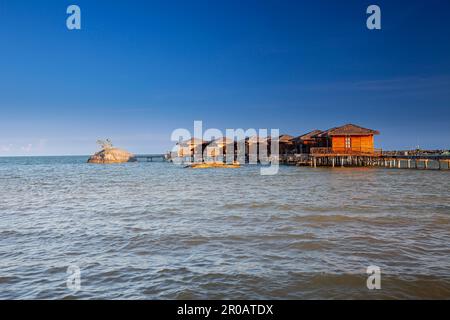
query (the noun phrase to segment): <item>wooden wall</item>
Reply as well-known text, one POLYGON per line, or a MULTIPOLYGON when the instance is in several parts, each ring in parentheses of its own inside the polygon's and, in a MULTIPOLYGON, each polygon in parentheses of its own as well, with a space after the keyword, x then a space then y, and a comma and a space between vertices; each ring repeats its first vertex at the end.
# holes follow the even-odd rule
MULTIPOLYGON (((366 136, 350 136, 351 142, 351 151, 355 152, 374 153, 374 142, 373 135, 368 135, 366 136)), ((334 152, 343 152, 348 149, 346 147, 346 136, 332 136, 332 148, 334 152)))
POLYGON ((345 136, 333 136, 332 139, 332 148, 334 152, 343 152, 345 149, 345 136))
POLYGON ((373 135, 369 135, 367 136, 360 136, 360 148, 365 152, 374 152, 374 139, 373 135))

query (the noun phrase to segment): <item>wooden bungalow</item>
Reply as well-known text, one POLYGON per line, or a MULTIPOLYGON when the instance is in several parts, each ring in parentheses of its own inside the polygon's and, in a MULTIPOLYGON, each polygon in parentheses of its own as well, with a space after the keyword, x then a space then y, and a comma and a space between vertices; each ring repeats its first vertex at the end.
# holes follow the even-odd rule
POLYGON ((374 148, 374 135, 379 135, 378 131, 361 127, 353 124, 347 124, 340 127, 336 127, 315 135, 316 139, 325 139, 320 143, 325 143, 326 146, 311 148, 311 154, 325 154, 352 155, 366 155, 371 156, 381 154, 381 150, 374 148))
MULTIPOLYGON (((286 155, 292 153, 294 150, 294 144, 292 140, 294 137, 290 135, 284 134, 282 135, 280 135, 278 139, 279 141, 279 155, 286 155)), ((269 144, 269 152, 271 149, 270 150, 271 147, 269 142, 269 144)))
POLYGON ((323 138, 318 137, 318 135, 322 133, 324 131, 318 130, 317 129, 303 135, 296 137, 291 140, 293 144, 293 148, 295 153, 298 154, 308 154, 310 153, 310 149, 314 147, 322 147, 324 143, 325 139, 323 138))
POLYGON ((193 161, 194 157, 195 153, 198 157, 202 157, 204 149, 208 143, 205 141, 201 139, 197 138, 193 138, 177 143, 177 155, 178 157, 183 159, 193 161))
MULTIPOLYGON (((205 161, 220 162, 225 162, 227 153, 229 152, 234 154, 236 149, 236 144, 234 140, 224 137, 213 140, 206 147, 204 155, 205 161)), ((235 157, 233 154, 233 161, 235 157)))
POLYGON ((315 130, 295 138, 285 134, 279 136, 279 155, 271 155, 271 137, 252 136, 236 142, 226 138, 221 138, 208 142, 201 139, 193 138, 177 144, 176 156, 184 160, 197 161, 225 161, 227 152, 233 152, 233 159, 243 163, 266 163, 274 156, 281 156, 282 161, 289 162, 295 162, 298 157, 315 165, 319 161, 318 165, 337 164, 366 162, 382 156, 381 150, 374 147, 374 135, 379 135, 378 131, 351 124, 329 129, 325 131, 315 130), (245 156, 237 152, 245 144, 245 156), (232 151, 226 150, 230 145, 234 145, 232 151), (197 155, 196 160, 193 155, 197 155))
POLYGON ((261 161, 268 161, 269 152, 268 145, 268 137, 261 137, 256 135, 254 136, 250 136, 245 139, 245 154, 246 162, 251 163, 257 163, 261 161), (264 154, 264 149, 260 149, 265 147, 266 151, 264 154))
MULTIPOLYGON (((294 137, 290 135, 284 134, 283 134, 278 137, 279 149, 279 155, 285 155, 290 154, 294 152, 294 144, 292 140, 294 137)), ((272 138, 268 136, 267 141, 267 151, 270 156, 271 154, 271 146, 272 138)))

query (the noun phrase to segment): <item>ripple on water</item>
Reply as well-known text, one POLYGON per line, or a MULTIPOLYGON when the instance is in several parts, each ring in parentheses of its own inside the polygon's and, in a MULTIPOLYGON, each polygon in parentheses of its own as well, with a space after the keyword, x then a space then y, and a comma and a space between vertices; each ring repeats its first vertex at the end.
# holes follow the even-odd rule
POLYGON ((114 166, 88 166, 84 157, 2 159, 0 167, 0 257, 0 298, 84 299, 93 298, 127 299, 166 298, 174 299, 223 298, 251 299, 296 298, 450 298, 450 205, 448 172, 370 169, 358 170, 335 170, 292 167, 280 167, 280 175, 260 177, 258 167, 246 166, 238 170, 198 171, 181 169, 166 163, 142 163, 114 166), (370 293, 366 287, 366 267, 373 264, 382 268, 382 290, 370 293), (75 293, 66 288, 67 267, 73 264, 80 266, 82 290, 75 293))

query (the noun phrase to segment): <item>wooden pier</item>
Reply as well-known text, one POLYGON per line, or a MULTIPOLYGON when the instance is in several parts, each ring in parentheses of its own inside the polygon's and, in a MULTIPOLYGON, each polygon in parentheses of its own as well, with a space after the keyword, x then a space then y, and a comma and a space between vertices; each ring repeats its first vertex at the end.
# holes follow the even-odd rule
POLYGON ((296 154, 281 156, 280 159, 280 163, 289 165, 319 167, 377 167, 401 169, 444 170, 450 170, 450 156, 417 155, 415 156, 385 156, 380 153, 374 154, 355 154, 357 153, 347 154, 314 153, 310 154, 296 154))
POLYGON ((137 161, 144 162, 154 162, 158 161, 159 162, 163 162, 167 160, 167 159, 166 155, 162 154, 143 154, 139 155, 135 155, 135 159, 136 157, 137 161))
POLYGON ((450 150, 426 150, 384 151, 375 147, 374 136, 379 135, 379 131, 362 127, 354 124, 349 123, 342 126, 336 127, 323 131, 317 129, 296 137, 285 134, 280 135, 277 139, 262 137, 256 135, 247 137, 243 140, 238 141, 228 140, 222 138, 211 141, 207 141, 200 139, 192 138, 177 144, 178 150, 170 153, 166 156, 167 161, 191 159, 194 163, 194 155, 199 154, 200 158, 196 160, 202 162, 202 155, 206 153, 209 158, 215 158, 217 148, 222 151, 222 155, 234 153, 234 159, 242 163, 267 163, 273 161, 289 165, 317 167, 323 166, 332 167, 377 167, 403 169, 425 169, 450 170, 450 150), (236 154, 237 146, 241 143, 245 144, 245 155, 236 154), (273 141, 278 142, 278 150, 275 155, 271 155, 273 141), (207 150, 210 146, 215 147, 212 152, 207 150), (233 146, 232 150, 228 150, 229 146, 233 146))
POLYGON ((440 170, 450 170, 450 157, 448 156, 390 156, 386 156, 378 160, 375 164, 375 166, 390 168, 405 169, 421 169, 425 170, 429 169, 440 170))

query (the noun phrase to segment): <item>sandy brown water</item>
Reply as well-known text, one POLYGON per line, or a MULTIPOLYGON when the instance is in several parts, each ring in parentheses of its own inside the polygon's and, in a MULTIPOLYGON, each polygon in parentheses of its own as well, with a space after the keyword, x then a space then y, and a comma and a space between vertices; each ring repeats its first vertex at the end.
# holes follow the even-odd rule
POLYGON ((0 158, 0 299, 104 298, 147 299, 183 298, 187 299, 206 298, 292 299, 337 298, 450 298, 450 171, 435 171, 368 168, 312 168, 282 167, 276 176, 260 176, 258 166, 248 166, 238 169, 193 170, 180 168, 168 163, 135 163, 107 166, 86 164, 86 157, 42 157, 38 158, 0 158), (382 290, 371 291, 366 288, 366 268, 372 264, 382 269, 382 290), (81 271, 81 291, 73 292, 66 287, 68 265, 78 265, 81 271))

